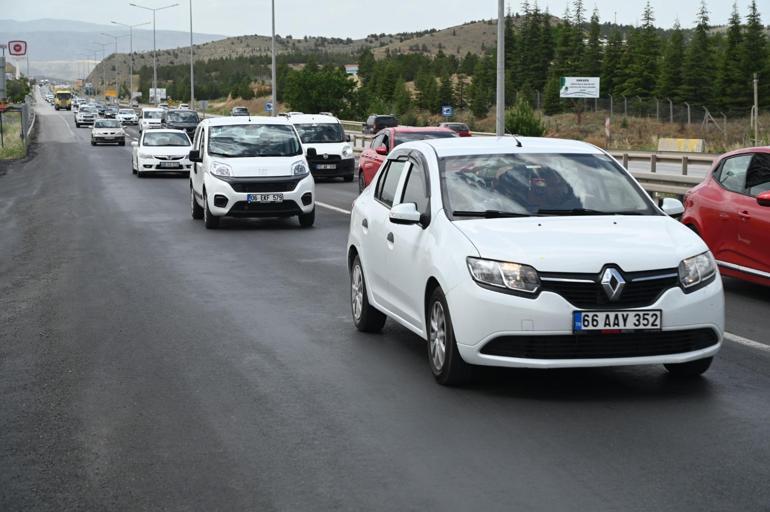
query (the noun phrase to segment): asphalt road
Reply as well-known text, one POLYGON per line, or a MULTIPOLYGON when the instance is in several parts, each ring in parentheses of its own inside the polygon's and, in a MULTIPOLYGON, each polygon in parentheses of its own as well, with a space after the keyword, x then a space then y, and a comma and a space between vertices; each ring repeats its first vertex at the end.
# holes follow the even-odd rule
MULTIPOLYGON (((220 231, 207 231, 189 216, 187 180, 175 177, 135 178, 130 172, 129 147, 90 147, 87 129, 75 129, 71 114, 40 106, 39 143, 32 158, 10 166, 0 180, 0 450, 0 511, 92 510, 507 510, 748 510, 770 510, 770 353, 765 349, 770 328, 770 291, 750 285, 728 281, 729 331, 760 343, 756 348, 728 340, 706 377, 687 383, 670 378, 662 368, 595 369, 572 371, 485 370, 467 389, 444 389, 434 382, 427 365, 425 343, 390 322, 381 336, 356 333, 350 318, 344 256, 348 217, 337 209, 319 208, 316 228, 302 231, 295 220, 226 222, 220 231)), ((353 184, 319 183, 319 201, 346 210, 356 195, 353 184)))

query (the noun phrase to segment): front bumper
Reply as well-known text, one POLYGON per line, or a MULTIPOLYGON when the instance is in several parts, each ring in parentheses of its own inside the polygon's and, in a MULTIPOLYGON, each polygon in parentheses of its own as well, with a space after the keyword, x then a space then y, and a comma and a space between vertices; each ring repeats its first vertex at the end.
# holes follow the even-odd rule
POLYGON ((204 179, 210 212, 216 216, 225 216, 245 218, 286 217, 309 213, 314 209, 315 201, 315 186, 312 174, 298 179, 290 176, 275 178, 230 178, 220 179, 207 174, 204 179), (277 193, 283 194, 283 202, 269 203, 248 203, 248 194, 268 194, 277 193))
POLYGON ((309 159, 308 162, 312 174, 316 177, 332 178, 333 177, 348 177, 354 175, 355 160, 353 157, 344 159, 339 159, 339 157, 334 157, 327 159, 323 159, 323 156, 315 159, 309 159))
POLYGON ((720 350, 724 329, 724 300, 721 281, 718 277, 710 285, 686 295, 679 287, 669 289, 654 303, 647 307, 627 309, 663 310, 663 329, 660 333, 596 334, 574 334, 572 328, 573 311, 582 310, 555 293, 542 291, 536 300, 484 289, 469 279, 446 294, 459 351, 463 359, 470 364, 490 366, 544 368, 590 367, 675 363, 680 363, 712 356, 720 350))

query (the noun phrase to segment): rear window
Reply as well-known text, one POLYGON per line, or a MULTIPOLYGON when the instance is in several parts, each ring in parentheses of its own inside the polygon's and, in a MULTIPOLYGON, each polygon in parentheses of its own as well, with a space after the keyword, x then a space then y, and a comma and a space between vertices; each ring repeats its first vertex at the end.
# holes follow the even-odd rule
POLYGON ((418 141, 432 139, 451 138, 458 137, 454 132, 438 131, 425 131, 423 132, 412 132, 396 133, 395 146, 408 142, 418 141))
POLYGON ((396 118, 392 116, 383 116, 375 118, 374 124, 382 127, 393 127, 398 126, 398 122, 396 118))

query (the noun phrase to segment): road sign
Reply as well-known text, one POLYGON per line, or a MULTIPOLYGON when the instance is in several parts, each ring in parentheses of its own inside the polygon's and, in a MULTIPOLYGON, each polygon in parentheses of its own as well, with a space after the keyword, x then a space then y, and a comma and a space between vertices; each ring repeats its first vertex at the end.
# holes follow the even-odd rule
POLYGON ((273 111, 273 106, 272 102, 266 102, 265 105, 265 112, 270 113, 274 112, 273 111))
POLYGON ((449 118, 449 117, 453 117, 454 113, 454 110, 452 106, 444 105, 446 106, 442 106, 441 112, 442 116, 449 118))
POLYGON ((117 96, 117 94, 116 90, 111 88, 112 89, 107 89, 104 94, 105 97, 109 97, 116 98, 117 96))
POLYGON ((27 49, 27 45, 26 41, 18 40, 8 41, 9 54, 13 56, 22 56, 26 55, 27 49))
POLYGON ((599 98, 600 90, 600 77, 560 77, 560 97, 573 99, 580 98, 599 98))

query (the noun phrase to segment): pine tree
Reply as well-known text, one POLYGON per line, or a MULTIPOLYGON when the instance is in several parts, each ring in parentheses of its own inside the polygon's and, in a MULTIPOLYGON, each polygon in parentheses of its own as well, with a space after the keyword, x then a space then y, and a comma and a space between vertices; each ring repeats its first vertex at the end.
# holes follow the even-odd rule
POLYGON ((719 105, 726 108, 740 108, 746 106, 747 92, 750 91, 751 78, 742 74, 742 65, 745 61, 743 53, 746 49, 743 45, 743 31, 741 25, 741 20, 738 10, 737 3, 734 3, 732 13, 728 24, 727 37, 719 68, 717 88, 719 105))
POLYGON ((400 78, 395 85, 392 97, 393 97, 394 113, 397 115, 402 115, 410 109, 412 104, 412 98, 406 86, 404 79, 400 78))
POLYGON ((598 77, 601 75, 602 58, 602 48, 600 39, 601 33, 598 10, 594 9, 591 17, 588 34, 588 40, 584 54, 582 59, 581 72, 583 76, 598 77))
POLYGON ((438 91, 438 95, 440 106, 447 105, 451 106, 455 105, 454 91, 452 82, 451 77, 447 74, 442 77, 440 81, 440 85, 438 91))
POLYGON ((714 70, 715 66, 712 42, 709 33, 709 15, 705 2, 702 2, 697 17, 697 24, 690 42, 687 48, 683 71, 683 82, 681 94, 686 100, 699 105, 709 105, 713 99, 714 80, 715 76, 714 70))
POLYGON ((660 44, 654 22, 654 16, 652 8, 648 0, 643 11, 642 26, 635 31, 626 48, 626 57, 624 67, 628 72, 621 88, 622 94, 628 96, 649 96, 654 93, 658 74, 658 63, 660 44))
POLYGON ((685 49, 684 34, 677 19, 674 26, 673 31, 666 45, 663 55, 660 77, 656 94, 663 98, 669 98, 673 101, 678 102, 684 101, 680 91, 682 84, 682 72, 685 56, 685 49))
MULTIPOLYGON (((770 58, 767 39, 758 9, 756 4, 756 0, 752 0, 749 9, 743 40, 743 64, 741 68, 741 74, 751 85, 754 73, 758 73, 760 89, 760 102, 767 105, 770 101, 770 58)), ((753 90, 749 84, 747 93, 743 96, 746 104, 753 105, 753 90)))

